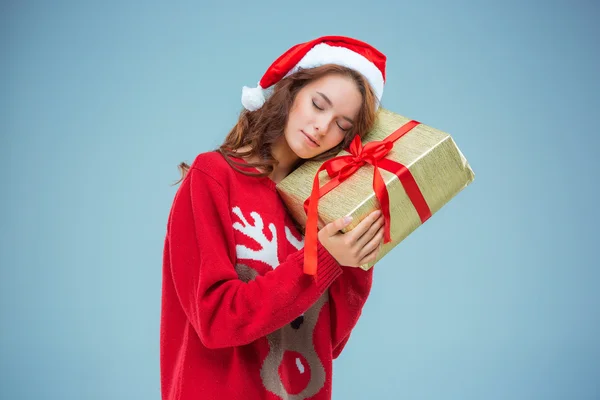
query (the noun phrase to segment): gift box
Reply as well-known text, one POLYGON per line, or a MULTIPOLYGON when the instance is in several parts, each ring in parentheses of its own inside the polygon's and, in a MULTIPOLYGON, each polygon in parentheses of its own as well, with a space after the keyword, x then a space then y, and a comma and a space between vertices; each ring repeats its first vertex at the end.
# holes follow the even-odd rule
POLYGON ((353 215, 353 222, 342 231, 349 231, 374 210, 381 209, 385 218, 385 240, 376 261, 362 266, 363 270, 368 270, 474 180, 474 173, 453 139, 448 133, 380 107, 373 129, 362 138, 356 136, 348 149, 342 151, 334 158, 324 162, 307 161, 277 184, 277 190, 295 221, 305 229, 305 273, 316 275, 316 237, 318 226, 322 226, 344 216, 353 215))

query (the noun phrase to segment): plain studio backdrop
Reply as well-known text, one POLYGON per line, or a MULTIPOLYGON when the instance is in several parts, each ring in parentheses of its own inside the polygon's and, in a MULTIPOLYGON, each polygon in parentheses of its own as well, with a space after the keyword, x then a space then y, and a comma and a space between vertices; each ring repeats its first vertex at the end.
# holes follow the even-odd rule
POLYGON ((176 190, 177 164, 218 146, 238 118, 242 85, 254 86, 270 63, 292 45, 323 35, 341 34, 363 39, 388 55, 387 83, 382 106, 451 134, 475 171, 475 181, 376 265, 373 290, 345 351, 334 364, 333 399, 345 399, 600 399, 600 277, 598 255, 598 171, 600 87, 600 6, 594 1, 481 2, 469 1, 372 2, 348 0, 288 2, 162 2, 110 1, 2 2, 0 9, 1 54, 0 141, 1 206, 0 221, 0 399, 159 399, 159 332, 162 249, 168 214, 176 190))

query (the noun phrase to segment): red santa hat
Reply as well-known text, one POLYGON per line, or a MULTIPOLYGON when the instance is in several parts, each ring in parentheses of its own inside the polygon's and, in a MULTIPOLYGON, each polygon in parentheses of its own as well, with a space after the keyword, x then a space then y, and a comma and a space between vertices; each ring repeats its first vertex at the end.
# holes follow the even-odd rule
POLYGON ((381 99, 385 81, 386 56, 369 44, 352 38, 340 36, 324 36, 311 41, 295 45, 273 62, 255 88, 242 87, 242 104, 248 111, 255 111, 262 107, 270 93, 270 88, 282 79, 299 70, 312 68, 327 64, 334 64, 350 68, 362 74, 370 84, 377 99, 377 107, 381 99))

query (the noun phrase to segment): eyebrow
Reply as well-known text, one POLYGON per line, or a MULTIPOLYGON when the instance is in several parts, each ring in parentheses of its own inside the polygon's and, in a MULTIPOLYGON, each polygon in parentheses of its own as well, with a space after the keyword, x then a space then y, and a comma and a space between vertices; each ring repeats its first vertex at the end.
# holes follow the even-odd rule
MULTIPOLYGON (((333 105, 330 99, 324 94, 318 91, 317 92, 318 94, 323 97, 323 98, 330 106, 334 106, 333 105)), ((342 117, 351 123, 354 124, 354 121, 351 119, 345 116, 342 117)))

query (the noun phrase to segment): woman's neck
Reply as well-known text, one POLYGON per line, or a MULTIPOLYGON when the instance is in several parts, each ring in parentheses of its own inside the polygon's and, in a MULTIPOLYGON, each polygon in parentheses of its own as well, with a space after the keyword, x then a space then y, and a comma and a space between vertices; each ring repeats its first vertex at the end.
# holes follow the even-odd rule
MULTIPOLYGON (((277 184, 289 174, 300 160, 300 158, 291 150, 284 137, 282 137, 279 141, 273 144, 271 151, 273 156, 278 162, 274 167, 273 171, 268 177, 277 184)), ((248 162, 257 162, 261 161, 256 155, 247 159, 248 162)), ((247 146, 238 149, 239 152, 248 151, 251 147, 247 146)))
POLYGON ((290 174, 300 159, 291 149, 283 136, 279 141, 272 146, 272 156, 278 161, 278 165, 275 166, 273 171, 268 177, 276 183, 278 183, 290 174))

